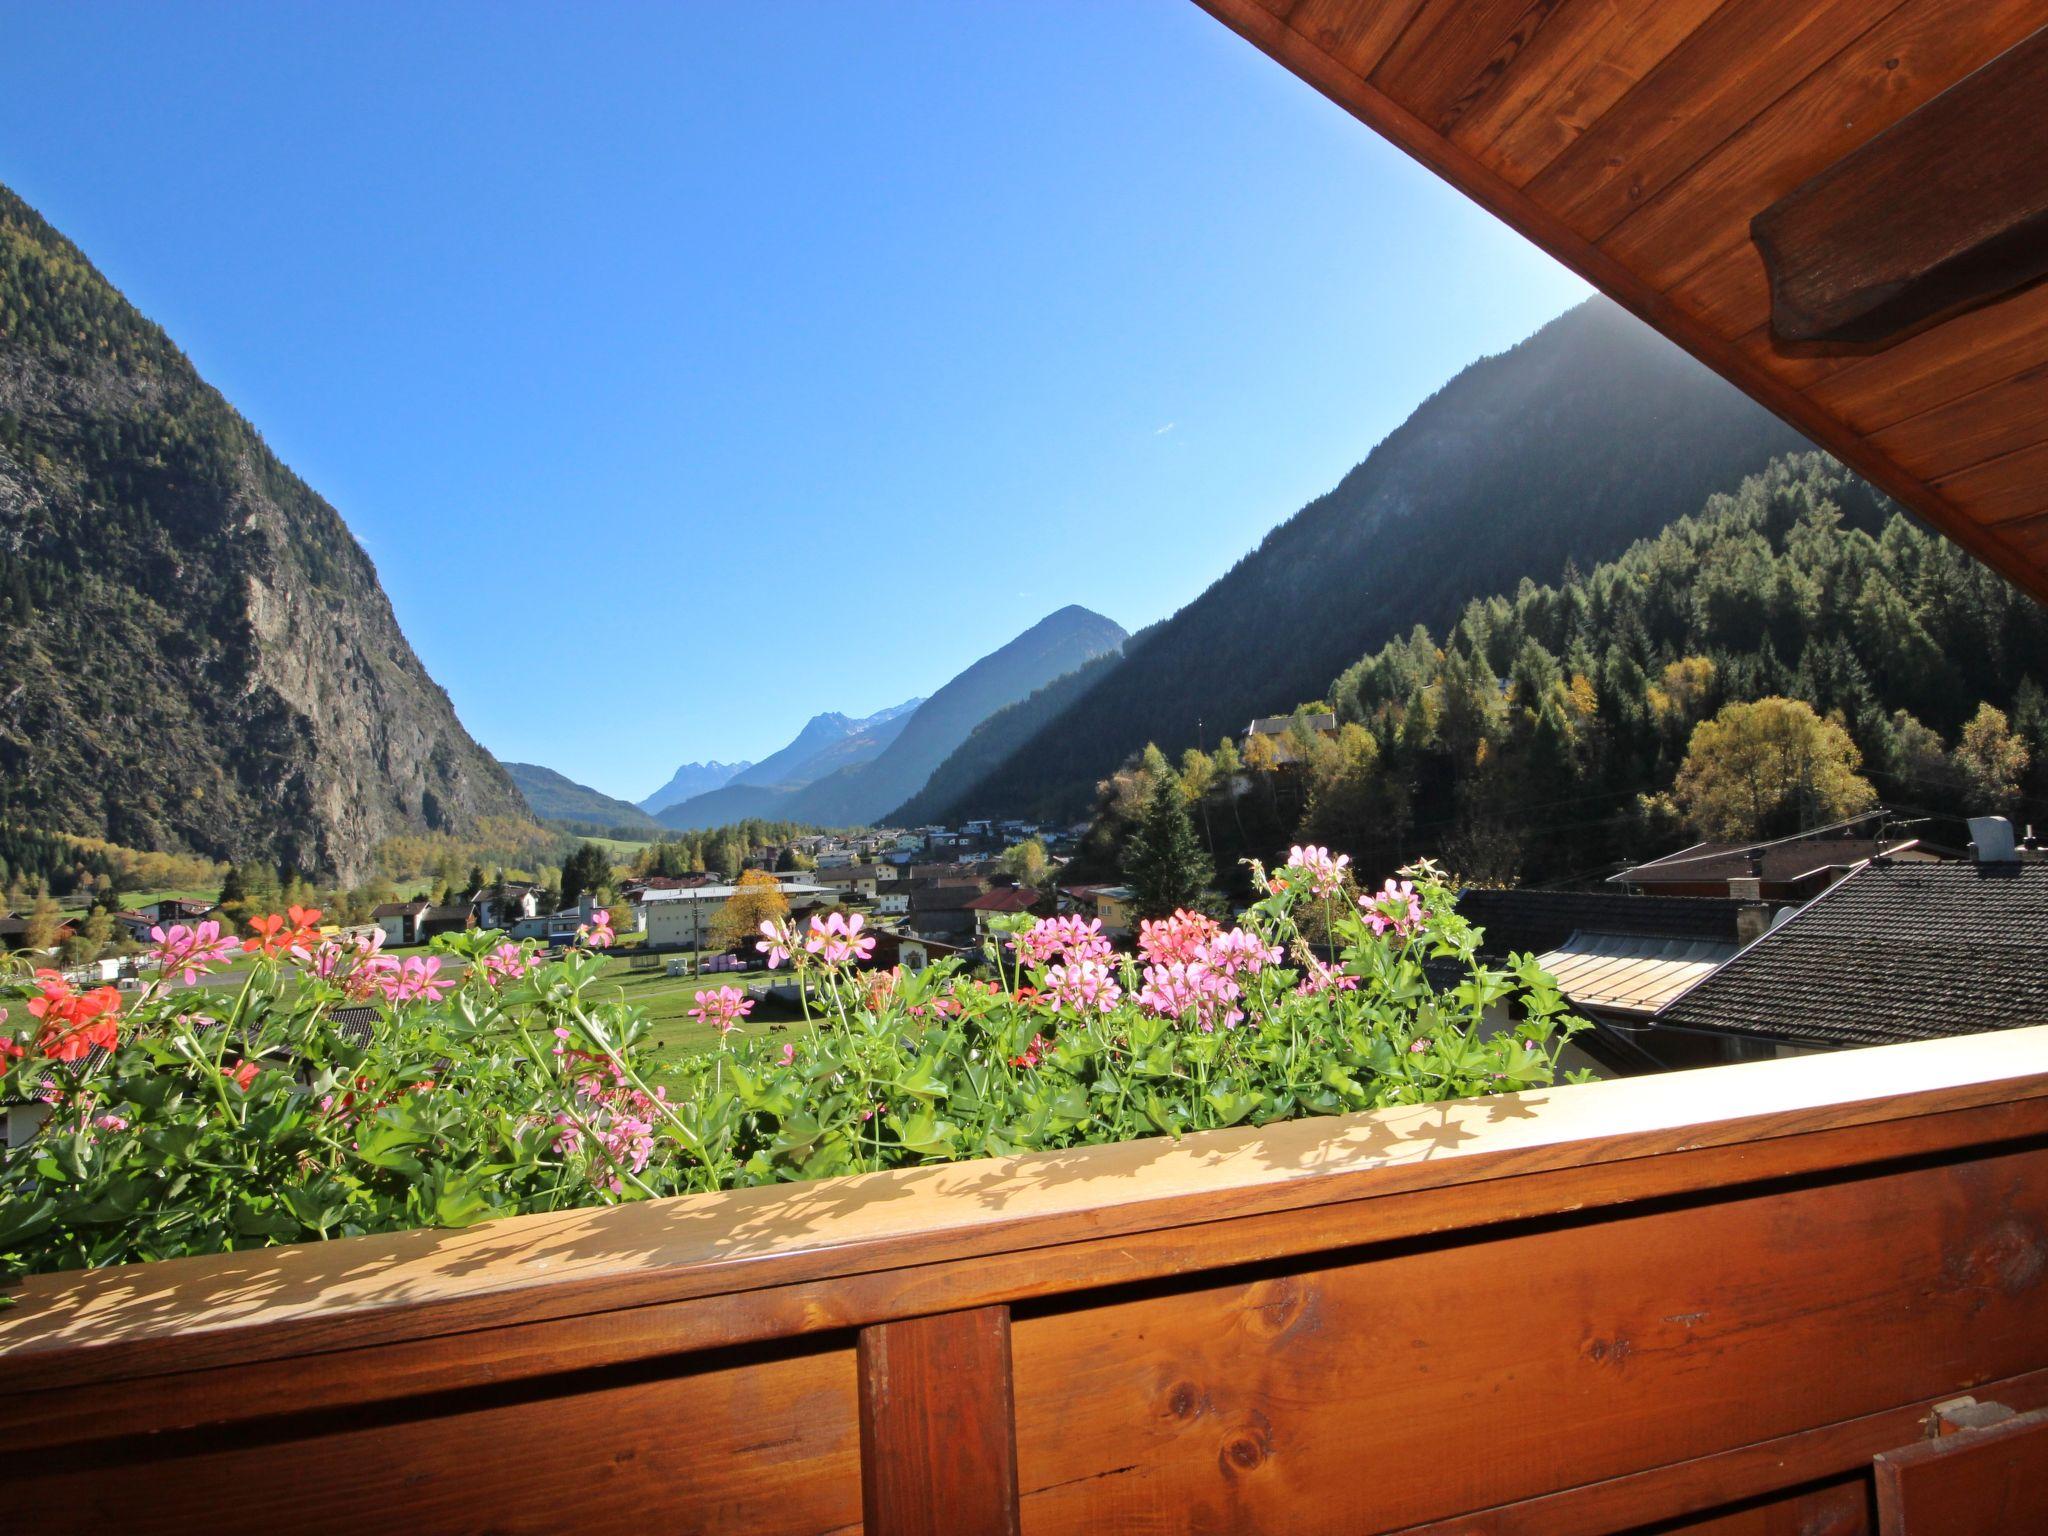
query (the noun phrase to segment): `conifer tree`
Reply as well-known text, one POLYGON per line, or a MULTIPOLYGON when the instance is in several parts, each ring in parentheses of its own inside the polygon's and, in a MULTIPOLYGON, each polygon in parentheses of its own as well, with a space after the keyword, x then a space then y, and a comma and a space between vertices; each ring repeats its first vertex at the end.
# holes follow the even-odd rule
POLYGON ((1134 893, 1134 908, 1143 917, 1164 917, 1178 908, 1196 906, 1213 877, 1213 866, 1201 846, 1178 785, 1169 774, 1155 782, 1142 820, 1125 854, 1124 873, 1134 893))

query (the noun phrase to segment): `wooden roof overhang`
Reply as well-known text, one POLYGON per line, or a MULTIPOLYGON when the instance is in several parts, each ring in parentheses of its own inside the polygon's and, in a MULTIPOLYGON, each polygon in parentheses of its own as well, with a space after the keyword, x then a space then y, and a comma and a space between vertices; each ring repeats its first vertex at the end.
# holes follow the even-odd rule
POLYGON ((1198 4, 2039 599, 2048 600, 2048 7, 2048 0, 1198 0, 1198 4))

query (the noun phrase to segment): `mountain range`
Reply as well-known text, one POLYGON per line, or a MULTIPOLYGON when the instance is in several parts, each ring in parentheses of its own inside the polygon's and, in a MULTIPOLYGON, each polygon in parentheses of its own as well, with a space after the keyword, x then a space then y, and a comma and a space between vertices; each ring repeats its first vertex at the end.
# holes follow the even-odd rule
POLYGON ((286 467, 161 330, 132 307, 76 248, 11 191, 0 187, 0 820, 48 831, 105 837, 127 846, 254 858, 352 881, 366 874, 375 845, 394 834, 531 828, 526 807, 507 772, 470 737, 402 634, 370 561, 334 509, 286 467))
POLYGON ((743 760, 729 763, 714 761, 683 763, 661 788, 637 802, 638 809, 649 815, 696 795, 721 787, 735 776, 753 766, 751 762, 743 760))
POLYGON ((1773 456, 1809 446, 1790 428, 1607 299, 1592 298, 1511 349, 1470 365, 1424 403, 1330 491, 1284 522, 1191 603, 1124 646, 1121 660, 1060 683, 973 731, 921 789, 885 814, 889 822, 913 824, 996 814, 1068 819, 1087 811, 1097 782, 1149 741, 1176 756, 1183 748, 1242 731, 1249 718, 1316 698, 1349 662, 1420 623, 1444 625, 1469 597, 1611 557, 1763 468, 1773 456))
POLYGON ((1102 655, 1115 653, 1127 637, 1120 625, 1087 609, 1072 605, 1051 614, 956 675, 931 696, 858 721, 836 714, 816 715, 789 745, 717 789, 661 811, 657 818, 668 827, 691 830, 753 817, 839 827, 871 823, 922 786, 935 768, 956 750, 982 720, 1102 655))

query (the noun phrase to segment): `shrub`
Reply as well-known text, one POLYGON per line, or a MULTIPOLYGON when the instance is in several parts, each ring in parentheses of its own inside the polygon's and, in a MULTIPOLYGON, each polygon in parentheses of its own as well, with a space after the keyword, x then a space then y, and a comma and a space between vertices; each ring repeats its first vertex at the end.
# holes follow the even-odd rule
POLYGON ((651 1084, 638 1011, 607 999, 602 960, 580 949, 552 962, 491 932, 443 936, 434 955, 395 960, 376 944, 320 936, 317 911, 258 918, 239 944, 210 924, 155 933, 158 979, 132 1000, 110 988, 80 994, 50 971, 21 986, 28 1023, 0 1021, 0 1098, 41 1097, 49 1117, 31 1140, 0 1155, 0 1266, 15 1274, 373 1232, 1035 1149, 1059 1148, 1476 1095, 1552 1082, 1563 1043, 1577 1029, 1552 982, 1528 956, 1495 970, 1476 960, 1477 937, 1432 869, 1359 898, 1341 859, 1303 848, 1270 875, 1254 868, 1263 896, 1232 930, 1187 911, 1142 926, 1136 957, 1116 955, 1093 921, 1012 919, 988 953, 992 975, 972 976, 955 960, 915 974, 859 970, 875 943, 857 916, 763 923, 759 950, 797 975, 814 1028, 782 1040, 736 1032, 752 1003, 734 988, 700 996, 695 1016, 722 1029, 721 1045, 651 1084), (255 962, 237 990, 171 990, 245 952, 255 962), (336 1024, 337 1009, 375 1002, 380 1022, 364 1037, 336 1024), (1483 1012, 1513 1003, 1519 1021, 1489 1038, 1477 1028, 1483 1012), (1303 924, 1331 942, 1311 949, 1303 924))

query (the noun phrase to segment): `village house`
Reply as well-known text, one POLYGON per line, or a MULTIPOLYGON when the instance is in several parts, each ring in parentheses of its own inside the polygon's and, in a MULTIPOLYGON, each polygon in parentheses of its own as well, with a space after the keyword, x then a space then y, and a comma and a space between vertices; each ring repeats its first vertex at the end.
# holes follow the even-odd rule
MULTIPOLYGON (((1654 1051, 1644 1044, 1644 1028, 1658 1009, 1726 963, 1766 931, 1773 911, 1767 904, 1722 897, 1647 896, 1561 891, 1468 889, 1460 893, 1457 911, 1482 930, 1480 956, 1497 967, 1518 953, 1532 954, 1554 979, 1575 1013, 1596 1027, 1570 1046, 1571 1067, 1588 1067, 1605 1076, 1716 1062, 1727 1058, 1718 1043, 1676 1043, 1654 1051)), ((1514 1021, 1503 1015, 1489 1019, 1496 1029, 1514 1021)))
MULTIPOLYGON (((715 884, 682 889, 644 892, 638 906, 649 950, 676 949, 702 950, 716 947, 712 935, 720 914, 741 887, 729 884, 715 884)), ((781 886, 793 916, 835 903, 840 893, 817 884, 790 882, 781 886)))
POLYGON ((809 875, 809 883, 833 890, 848 898, 873 900, 884 877, 875 864, 848 864, 828 868, 823 866, 809 875))
POLYGON ((537 916, 545 893, 540 885, 524 882, 503 882, 478 888, 465 899, 476 927, 509 929, 520 920, 537 916))
POLYGON ((437 905, 424 899, 381 904, 372 909, 371 920, 385 933, 385 942, 393 947, 423 944, 440 933, 461 931, 471 925, 471 908, 467 905, 437 905))
POLYGON ((1132 905, 1136 895, 1129 887, 1118 885, 1078 884, 1059 888, 1058 895, 1061 910, 1101 920, 1104 935, 1117 940, 1128 940, 1136 931, 1136 920, 1132 905))
POLYGON ((1037 912, 1049 913, 1053 898, 1028 886, 1012 885, 993 889, 968 902, 966 908, 974 914, 975 934, 984 936, 989 933, 991 920, 995 918, 1037 912))
POLYGON ((1880 830, 1884 812, 1874 812, 1827 827, 1757 844, 1702 842, 1619 872, 1607 882, 1634 893, 1671 896, 1722 896, 1778 904, 1807 902, 1875 856, 1920 862, 1962 858, 1961 852, 1914 838, 1885 836, 1880 830))
POLYGON ((973 935, 978 929, 975 912, 970 905, 985 892, 987 886, 977 881, 947 880, 920 885, 909 892, 906 926, 910 932, 922 936, 959 939, 973 935))

